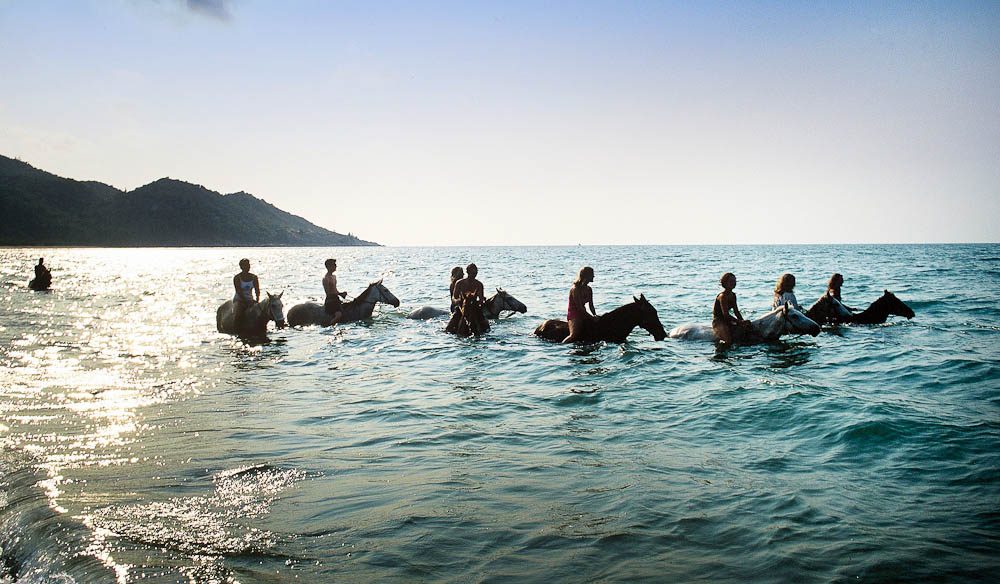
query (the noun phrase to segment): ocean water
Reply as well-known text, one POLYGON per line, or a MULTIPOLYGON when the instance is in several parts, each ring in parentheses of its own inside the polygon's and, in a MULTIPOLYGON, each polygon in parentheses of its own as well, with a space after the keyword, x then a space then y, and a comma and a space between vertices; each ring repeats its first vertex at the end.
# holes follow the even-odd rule
POLYGON ((1000 245, 907 245, 901 246, 569 247, 258 249, 0 249, 0 582, 665 582, 996 581, 1000 560, 1000 245), (594 300, 602 313, 645 293, 667 329, 685 322, 708 322, 720 273, 734 270, 744 315, 765 313, 776 278, 785 271, 795 272, 803 305, 819 296, 831 271, 845 274, 844 302, 862 308, 889 288, 917 312, 913 320, 893 317, 884 325, 828 328, 820 335, 722 351, 705 342, 653 339, 638 328, 624 345, 561 346, 530 335, 542 319, 564 316, 568 286, 584 264, 595 267, 594 300), (285 307, 320 298, 324 258, 338 258, 340 287, 354 294, 379 277, 403 301, 399 309, 380 305, 371 321, 336 327, 273 331, 270 344, 250 346, 215 331, 214 309, 229 296, 238 259, 249 257, 265 291, 284 292, 285 307), (449 269, 475 260, 488 291, 500 285, 528 306, 529 313, 502 319, 481 339, 458 339, 443 333, 444 320, 411 321, 405 313, 424 304, 445 308, 449 269), (53 268, 54 290, 42 294, 25 287, 38 256, 53 268))

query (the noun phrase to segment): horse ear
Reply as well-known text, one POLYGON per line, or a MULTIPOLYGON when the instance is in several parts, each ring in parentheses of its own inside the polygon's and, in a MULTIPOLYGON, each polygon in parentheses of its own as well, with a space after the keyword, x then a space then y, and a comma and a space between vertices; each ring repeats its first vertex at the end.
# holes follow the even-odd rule
POLYGON ((283 295, 284 291, 283 291, 276 296, 280 299, 283 295))
POLYGON ((645 302, 649 302, 645 299, 644 294, 640 293, 640 300, 644 301, 645 302))
POLYGON ((501 288, 497 286, 496 291, 498 293, 502 292, 501 288))
POLYGON ((268 298, 272 298, 273 296, 270 292, 266 292, 266 294, 268 298))
POLYGON ((639 298, 638 298, 634 296, 633 295, 634 302, 638 303, 639 302, 639 298))
POLYGON ((380 278, 377 283, 377 284, 381 285, 383 281, 383 278, 380 278))

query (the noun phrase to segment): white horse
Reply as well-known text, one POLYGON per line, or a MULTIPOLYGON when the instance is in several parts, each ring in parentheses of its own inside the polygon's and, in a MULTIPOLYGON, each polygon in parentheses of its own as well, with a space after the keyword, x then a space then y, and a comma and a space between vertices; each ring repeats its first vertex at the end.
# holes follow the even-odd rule
MULTIPOLYGON (((785 334, 808 334, 816 337, 820 332, 820 326, 801 312, 785 304, 751 322, 749 334, 737 339, 737 343, 748 344, 775 340, 785 334)), ((673 329, 668 333, 668 337, 686 340, 700 340, 715 341, 719 340, 713 331, 711 325, 697 324, 684 324, 673 329)), ((739 328, 734 326, 734 333, 738 334, 739 328)))
MULTIPOLYGON (((397 297, 382 284, 382 280, 370 284, 366 289, 354 299, 341 305, 342 318, 338 323, 346 323, 371 318, 376 303, 388 303, 395 307, 399 306, 400 302, 397 297)), ((332 316, 326 313, 323 305, 312 302, 294 305, 289 311, 288 322, 292 326, 314 325, 331 326, 332 316)))
POLYGON ((246 308, 238 330, 234 318, 234 306, 232 300, 228 300, 217 309, 217 330, 221 333, 231 334, 246 338, 262 338, 266 336, 267 322, 274 320, 278 329, 285 328, 285 318, 281 298, 284 292, 274 295, 267 293, 265 299, 246 308))
MULTIPOLYGON (((496 288, 496 293, 486 300, 483 307, 483 314, 486 319, 498 319, 502 313, 509 311, 513 313, 526 313, 527 309, 525 305, 501 288, 496 288)), ((449 311, 435 308, 428 306, 424 306, 414 310, 407 315, 408 319, 425 320, 449 315, 449 311)))

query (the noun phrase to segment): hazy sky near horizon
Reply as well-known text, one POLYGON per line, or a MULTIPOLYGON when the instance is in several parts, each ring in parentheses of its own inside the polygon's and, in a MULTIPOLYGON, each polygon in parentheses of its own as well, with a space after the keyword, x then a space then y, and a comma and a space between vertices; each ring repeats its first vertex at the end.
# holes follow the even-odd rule
POLYGON ((906 242, 1000 241, 1000 2, 813 3, 809 2, 360 2, 229 0, 0 0, 0 152, 62 176, 102 181, 129 190, 167 175, 225 193, 244 190, 319 225, 390 245, 906 242))

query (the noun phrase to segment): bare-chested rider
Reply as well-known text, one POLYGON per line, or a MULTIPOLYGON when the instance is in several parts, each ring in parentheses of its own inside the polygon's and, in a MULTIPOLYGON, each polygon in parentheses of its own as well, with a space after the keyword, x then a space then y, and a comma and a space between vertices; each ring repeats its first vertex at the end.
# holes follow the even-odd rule
POLYGON ((337 280, 335 273, 337 266, 336 259, 326 259, 325 264, 327 272, 322 281, 323 287, 326 294, 324 305, 324 310, 332 319, 330 323, 331 325, 339 322, 342 317, 342 298, 346 297, 347 293, 338 291, 337 280))
POLYGON ((477 279, 478 269, 474 263, 470 263, 466 269, 466 277, 456 282, 453 288, 452 297, 453 304, 459 304, 463 296, 471 292, 475 292, 477 301, 485 301, 484 290, 483 284, 477 279))
POLYGON ((724 290, 718 294, 713 305, 713 312, 712 329, 718 339, 723 343, 732 344, 734 340, 746 335, 750 327, 750 322, 744 319, 738 307, 736 295, 733 291, 737 284, 737 278, 732 272, 726 272, 720 279, 720 284, 724 290))

